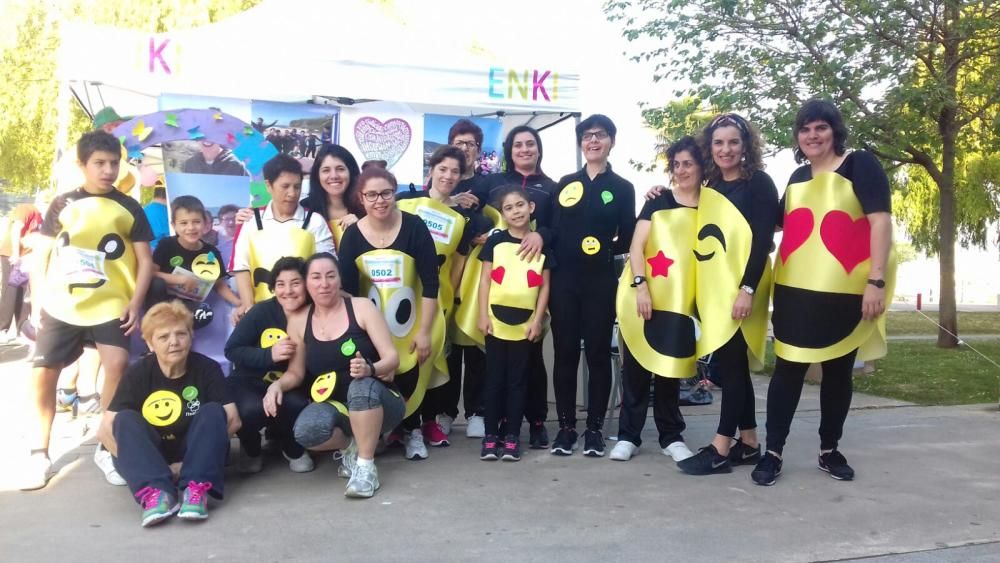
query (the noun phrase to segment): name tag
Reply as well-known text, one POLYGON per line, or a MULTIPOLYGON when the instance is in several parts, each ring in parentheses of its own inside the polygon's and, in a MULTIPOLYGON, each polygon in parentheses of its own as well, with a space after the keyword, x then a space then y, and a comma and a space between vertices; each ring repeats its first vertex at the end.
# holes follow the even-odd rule
POLYGON ((403 287, 404 266, 402 256, 381 256, 377 257, 362 257, 363 264, 369 278, 374 286, 380 289, 398 288, 403 287))
POLYGON ((425 207, 416 208, 416 213, 425 223, 435 243, 446 245, 450 244, 452 239, 455 223, 454 217, 445 214, 433 209, 425 207))

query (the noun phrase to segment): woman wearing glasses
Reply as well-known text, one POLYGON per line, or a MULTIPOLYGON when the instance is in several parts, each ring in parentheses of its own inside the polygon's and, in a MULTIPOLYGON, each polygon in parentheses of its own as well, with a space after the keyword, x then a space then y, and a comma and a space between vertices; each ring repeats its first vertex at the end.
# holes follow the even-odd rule
POLYGON ((718 116, 703 131, 700 141, 706 159, 705 176, 707 183, 700 196, 695 248, 696 270, 696 302, 701 324, 701 333, 697 348, 699 356, 714 354, 723 383, 723 396, 717 433, 710 444, 691 457, 677 462, 681 470, 692 475, 731 472, 731 465, 755 464, 761 457, 756 430, 754 395, 750 374, 751 358, 756 366, 762 363, 766 335, 770 278, 769 258, 778 212, 777 192, 773 181, 763 170, 760 136, 756 129, 741 116, 729 113, 718 116), (732 441, 739 428, 739 439, 732 441))
POLYGON ((407 459, 427 459, 427 451, 419 423, 419 415, 414 417, 423 399, 432 370, 421 369, 428 360, 442 353, 444 317, 438 308, 438 263, 434 241, 422 218, 398 210, 395 198, 397 179, 385 169, 371 167, 359 176, 357 186, 366 215, 344 232, 339 251, 343 290, 355 296, 371 298, 385 318, 401 361, 394 379, 407 401, 406 413, 409 417, 402 423, 407 459))

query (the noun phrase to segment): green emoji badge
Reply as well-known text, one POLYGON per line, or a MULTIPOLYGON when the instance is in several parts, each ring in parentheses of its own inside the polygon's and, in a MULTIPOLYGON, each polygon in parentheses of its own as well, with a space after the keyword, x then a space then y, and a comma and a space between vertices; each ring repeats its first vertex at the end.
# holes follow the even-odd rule
POLYGON ((170 259, 169 264, 174 267, 178 267, 182 265, 183 263, 183 258, 180 256, 174 256, 170 259))
POLYGON ((189 401, 193 401, 197 398, 199 393, 197 388, 193 386, 186 386, 182 391, 182 396, 185 400, 189 401))
POLYGON ((353 339, 349 339, 343 343, 341 347, 341 352, 344 356, 349 357, 354 355, 357 349, 353 339))
POLYGON ((606 205, 612 202, 614 198, 613 194, 609 190, 605 190, 601 192, 601 198, 604 204, 606 205))

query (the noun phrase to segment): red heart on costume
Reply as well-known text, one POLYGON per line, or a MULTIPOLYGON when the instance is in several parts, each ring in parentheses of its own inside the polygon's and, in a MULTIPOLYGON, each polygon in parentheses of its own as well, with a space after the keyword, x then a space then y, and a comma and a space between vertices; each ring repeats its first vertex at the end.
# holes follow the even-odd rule
POLYGON ((870 239, 871 233, 870 224, 867 217, 863 216, 853 221, 848 213, 841 211, 831 211, 823 218, 820 229, 821 239, 828 250, 841 264, 849 275, 858 264, 870 259, 870 239))
POLYGON ((502 284, 505 272, 505 269, 502 265, 493 269, 491 273, 491 277, 494 282, 498 284, 502 284))
POLYGON ((812 211, 808 208, 796 208, 784 216, 782 240, 779 250, 779 254, 783 264, 786 263, 789 256, 793 253, 806 242, 813 230, 814 226, 814 219, 812 211))
POLYGON ((529 288, 532 288, 541 286, 543 282, 543 278, 542 275, 532 270, 527 270, 527 284, 529 288))

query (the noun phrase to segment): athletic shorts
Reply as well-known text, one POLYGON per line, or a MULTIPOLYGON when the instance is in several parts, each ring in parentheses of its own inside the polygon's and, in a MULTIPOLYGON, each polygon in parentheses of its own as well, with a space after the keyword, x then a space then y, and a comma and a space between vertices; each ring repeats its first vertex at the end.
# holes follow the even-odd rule
POLYGON ((129 350, 129 339, 121 328, 121 321, 116 319, 97 325, 84 327, 69 324, 50 316, 43 310, 41 314, 42 320, 42 327, 38 334, 33 361, 33 367, 57 368, 61 369, 71 364, 79 358, 85 345, 89 343, 110 345, 129 350))

